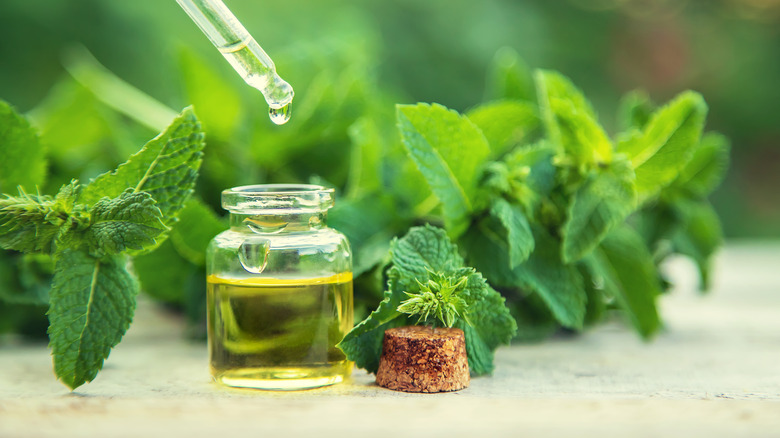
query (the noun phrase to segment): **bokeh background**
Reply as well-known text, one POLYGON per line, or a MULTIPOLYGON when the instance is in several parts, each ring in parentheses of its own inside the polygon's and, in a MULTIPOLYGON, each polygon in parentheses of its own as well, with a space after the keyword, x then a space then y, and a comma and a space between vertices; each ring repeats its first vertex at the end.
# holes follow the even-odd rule
POLYGON ((780 230, 780 0, 503 0, 287 1, 230 0, 226 2, 276 62, 279 73, 296 87, 296 104, 291 123, 283 128, 270 125, 262 97, 243 83, 173 0, 3 0, 0 4, 0 96, 28 115, 40 130, 53 158, 49 185, 53 187, 72 177, 88 178, 119 163, 165 125, 166 107, 177 111, 193 102, 206 126, 209 144, 200 194, 215 207, 220 189, 238 183, 309 178, 314 174, 338 186, 345 184, 344 166, 337 163, 348 158, 348 126, 367 112, 392 114, 392 103, 428 101, 463 110, 485 99, 487 78, 508 53, 516 52, 529 66, 560 70, 581 87, 594 104, 603 123, 614 132, 616 108, 622 93, 642 87, 659 103, 688 88, 702 92, 710 106, 708 129, 722 132, 732 139, 732 163, 729 175, 713 199, 729 238, 779 238, 780 230))

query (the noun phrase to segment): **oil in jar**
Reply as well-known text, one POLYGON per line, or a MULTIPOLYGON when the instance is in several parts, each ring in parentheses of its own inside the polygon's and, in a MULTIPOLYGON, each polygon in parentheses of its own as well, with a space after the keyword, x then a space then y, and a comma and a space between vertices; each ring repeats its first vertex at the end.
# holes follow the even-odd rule
POLYGON ((281 390, 305 389, 337 383, 349 376, 352 365, 336 345, 352 327, 352 274, 348 272, 325 277, 303 279, 258 277, 239 279, 220 278, 214 275, 208 276, 208 320, 210 363, 212 375, 216 381, 229 386, 281 390))

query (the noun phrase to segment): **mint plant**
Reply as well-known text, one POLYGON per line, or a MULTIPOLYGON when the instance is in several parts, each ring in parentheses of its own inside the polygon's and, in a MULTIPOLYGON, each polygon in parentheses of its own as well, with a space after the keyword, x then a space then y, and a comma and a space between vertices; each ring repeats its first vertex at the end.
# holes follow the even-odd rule
POLYGON ((517 329, 515 322, 504 304, 504 298, 490 286, 481 274, 466 266, 456 247, 441 228, 427 226, 413 228, 402 238, 392 240, 390 252, 391 264, 387 271, 388 282, 383 299, 376 310, 349 332, 338 346, 358 366, 374 373, 378 370, 384 331, 390 328, 414 324, 418 322, 430 322, 429 317, 439 318, 445 325, 462 329, 465 335, 468 360, 471 372, 476 375, 488 374, 493 370, 493 352, 499 345, 508 343, 514 335, 517 329))
MULTIPOLYGON (((686 91, 659 108, 640 92, 629 93, 620 105, 620 133, 609 135, 583 93, 567 77, 553 71, 528 71, 522 62, 502 62, 494 72, 493 100, 461 113, 436 104, 397 105, 396 118, 399 145, 382 146, 380 141, 357 137, 353 139, 361 149, 358 175, 376 175, 381 188, 354 196, 335 208, 332 222, 350 237, 357 236, 356 255, 379 254, 362 261, 363 272, 372 272, 366 265, 382 266, 381 252, 358 232, 345 213, 365 218, 360 225, 381 232, 423 222, 441 225, 460 249, 465 265, 474 267, 505 297, 519 328, 518 337, 525 339, 544 337, 560 327, 578 331, 618 312, 645 338, 651 338, 662 324, 655 302, 668 286, 659 266, 672 253, 690 256, 699 266, 702 290, 710 286, 710 259, 722 241, 719 221, 707 198, 722 179, 728 164, 728 141, 720 134, 703 132, 708 107, 699 93, 686 91), (385 211, 384 217, 376 217, 376 210, 385 211), (379 205, 394 206, 389 211, 379 205)), ((386 304, 368 320, 380 320, 387 310, 386 304)), ((370 132, 364 119, 358 125, 361 132, 370 132)), ((359 360, 371 370, 374 363, 359 360)))
POLYGON ((113 171, 100 175, 84 186, 75 180, 63 186, 55 196, 28 193, 21 184, 42 184, 42 154, 31 160, 16 160, 13 155, 24 149, 39 150, 37 135, 27 122, 4 103, 0 101, 1 153, 5 157, 4 166, 14 163, 15 172, 3 172, 0 180, 2 191, 20 183, 19 195, 4 194, 0 202, 0 247, 29 254, 41 254, 53 260, 53 276, 49 295, 37 301, 48 301, 49 335, 56 376, 72 389, 94 379, 112 348, 118 344, 132 321, 139 284, 128 268, 128 255, 140 255, 152 251, 165 240, 178 214, 193 191, 201 162, 204 136, 199 123, 191 109, 185 109, 164 132, 149 142, 126 162, 113 171))

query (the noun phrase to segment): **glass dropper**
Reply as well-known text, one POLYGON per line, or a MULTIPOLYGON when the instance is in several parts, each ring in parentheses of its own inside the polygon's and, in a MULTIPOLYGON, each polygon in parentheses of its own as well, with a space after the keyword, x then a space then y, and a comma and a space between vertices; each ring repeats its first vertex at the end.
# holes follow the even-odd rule
POLYGON ((284 124, 289 120, 291 103, 294 95, 292 87, 278 76, 272 60, 221 0, 177 0, 178 3, 205 34, 244 80, 248 84, 262 93, 269 107, 270 118, 276 124, 284 124))

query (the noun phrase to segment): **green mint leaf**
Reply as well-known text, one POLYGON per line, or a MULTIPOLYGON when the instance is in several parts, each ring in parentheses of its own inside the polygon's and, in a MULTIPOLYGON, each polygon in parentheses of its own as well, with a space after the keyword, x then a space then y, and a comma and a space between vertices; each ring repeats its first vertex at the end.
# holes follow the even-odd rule
POLYGON ((679 227, 679 221, 671 205, 665 202, 660 202, 651 206, 643 208, 631 216, 631 225, 642 237, 647 247, 654 251, 657 250, 660 242, 670 239, 671 234, 679 227))
POLYGON ((463 232, 468 224, 468 219, 476 193, 479 171, 490 153, 490 149, 486 139, 475 125, 465 117, 439 104, 397 105, 397 123, 404 144, 409 155, 422 173, 431 189, 441 203, 446 227, 452 236, 457 236, 463 232))
POLYGON ((534 100, 534 87, 532 74, 528 66, 515 50, 508 47, 503 47, 496 52, 491 65, 489 69, 487 87, 484 100, 488 101, 500 99, 509 99, 530 101, 534 100))
POLYGON ((619 151, 625 153, 631 161, 636 173, 636 186, 640 202, 644 202, 657 194, 677 177, 690 160, 699 142, 707 113, 707 105, 698 93, 688 91, 680 95, 668 104, 656 111, 648 122, 641 136, 620 144, 619 151))
POLYGON ((643 338, 649 338, 660 328, 660 322, 655 302, 656 298, 662 291, 657 271, 654 262, 653 257, 645 246, 641 236, 627 226, 622 226, 615 229, 604 239, 598 250, 594 251, 595 271, 603 279, 605 291, 616 299, 617 304, 623 309, 636 329, 643 338))
POLYGON ((729 155, 730 145, 728 139, 720 134, 714 133, 707 133, 702 138, 700 143, 696 148, 690 160, 680 173, 679 177, 670 186, 684 191, 694 197, 703 198, 710 194, 722 181, 729 165, 729 155))
POLYGON ((50 322, 49 334, 56 375, 70 388, 74 389, 95 378, 111 348, 118 344, 131 322, 139 285, 125 269, 125 260, 122 256, 103 259, 94 258, 81 251, 66 249, 57 255, 48 314, 50 322))
POLYGON ((608 306, 609 301, 614 300, 611 295, 606 294, 604 291, 605 286, 601 280, 603 278, 596 274, 592 264, 588 264, 588 261, 593 258, 592 254, 583 259, 583 263, 577 264, 578 271, 583 280, 583 284, 587 297, 586 313, 584 323, 585 327, 592 326, 603 320, 607 314, 608 306))
POLYGON ((5 199, 0 199, 0 247, 27 253, 37 252, 49 254, 54 251, 58 238, 69 232, 84 229, 87 225, 87 216, 83 209, 75 203, 79 188, 78 182, 74 181, 69 184, 63 186, 54 198, 44 195, 31 195, 21 191, 17 197, 6 195, 5 199))
POLYGON ((708 201, 698 201, 682 200, 675 203, 673 207, 681 224, 671 236, 672 243, 676 251, 692 258, 698 267, 700 275, 700 288, 703 292, 710 288, 710 282, 711 258, 722 243, 723 235, 719 220, 716 213, 708 201))
POLYGON ((374 193, 379 191, 383 188, 381 168, 385 139, 376 123, 371 118, 362 117, 349 127, 348 132, 351 142, 351 148, 350 169, 347 190, 346 188, 347 197, 357 197, 365 193, 374 193))
POLYGON ((162 213, 165 225, 170 226, 175 220, 177 214, 193 191, 202 157, 202 150, 204 146, 204 136, 199 123, 191 108, 186 108, 165 131, 150 141, 137 153, 115 170, 98 176, 83 191, 78 201, 88 204, 93 204, 104 197, 114 198, 119 196, 126 188, 131 187, 136 192, 148 192, 157 202, 157 206, 162 213))
POLYGON ((482 275, 473 271, 468 275, 466 284, 460 296, 465 303, 466 317, 458 320, 455 326, 464 330, 470 371, 474 375, 491 374, 494 368, 493 353, 500 345, 508 344, 517 332, 517 324, 506 306, 505 298, 499 293, 490 287, 482 275))
POLYGON ((513 268, 528 259, 535 246, 533 235, 528 221, 520 206, 510 204, 509 202, 502 198, 496 198, 491 207, 491 215, 500 221, 506 231, 506 240, 509 252, 509 256, 510 268, 513 268))
POLYGON ((516 271, 522 285, 540 296, 555 317, 563 326, 575 329, 582 329, 586 309, 587 297, 582 283, 582 279, 575 267, 563 264, 560 258, 560 247, 555 240, 547 236, 541 237, 540 233, 536 233, 536 249, 526 263, 519 266, 516 271))
POLYGON ((186 203, 178 215, 178 221, 170 234, 170 238, 178 253, 192 264, 204 267, 206 250, 213 237, 228 228, 227 222, 220 219, 210 207, 205 204, 197 197, 191 197, 186 203))
POLYGON ((499 157, 529 137, 539 125, 539 119, 534 105, 529 102, 510 100, 503 100, 488 103, 478 106, 468 111, 466 115, 482 132, 490 146, 492 157, 499 157))
POLYGON ((593 174, 579 187, 572 197, 567 212, 567 217, 562 229, 563 247, 562 260, 566 263, 571 263, 580 259, 596 247, 612 228, 623 222, 626 218, 636 208, 636 194, 633 182, 634 178, 634 173, 629 163, 623 160, 616 160, 608 167, 593 174))
POLYGON ((5 101, 0 100, 0 192, 8 193, 20 186, 25 187, 29 190, 33 190, 38 186, 43 184, 46 174, 46 167, 45 152, 36 132, 30 125, 28 121, 20 115, 5 101))
POLYGON ((533 217, 541 202, 548 197, 555 183, 556 175, 556 169, 553 163, 554 149, 546 142, 542 141, 533 145, 519 148, 508 154, 504 161, 507 167, 509 176, 509 190, 505 193, 511 199, 523 206, 528 217, 533 217))
POLYGON ((337 346, 342 350, 349 360, 355 362, 355 366, 366 370, 371 373, 377 373, 382 349, 382 340, 386 329, 408 325, 410 321, 405 315, 397 310, 403 297, 402 291, 388 287, 380 304, 365 320, 357 324, 344 338, 337 346))
POLYGON ((392 269, 397 272, 397 280, 401 288, 405 290, 416 290, 416 280, 427 281, 431 272, 450 273, 463 266, 464 262, 462 257, 458 254, 457 247, 452 243, 443 229, 428 225, 422 227, 412 227, 402 239, 394 239, 391 245, 391 255, 392 269))
POLYGON ((455 326, 463 330, 467 341, 466 348, 470 374, 477 376, 490 374, 494 371, 493 350, 487 344, 475 327, 460 321, 455 326))
POLYGON ((582 278, 575 267, 562 263, 560 243, 540 229, 534 229, 535 247, 528 260, 513 269, 508 268, 510 264, 508 248, 503 238, 495 233, 495 226, 490 220, 469 230, 460 241, 469 257, 468 261, 487 278, 489 282, 497 287, 511 289, 520 289, 537 295, 555 317, 563 326, 575 329, 582 329, 586 310, 587 296, 583 285, 582 278))
POLYGON ((570 80, 557 72, 547 71, 537 71, 535 76, 541 116, 549 138, 556 147, 560 149, 562 162, 579 166, 590 166, 602 163, 609 163, 612 158, 612 143, 599 123, 590 103, 586 100, 582 92, 573 85, 570 80))
POLYGON ((624 95, 619 104, 618 109, 618 125, 621 131, 627 131, 632 129, 643 130, 655 109, 655 105, 651 101, 646 92, 639 90, 635 90, 624 95))
POLYGON ((382 261, 388 253, 393 232, 397 227, 398 219, 396 215, 394 200, 388 196, 377 194, 371 194, 360 198, 340 200, 328 213, 328 224, 346 235, 353 250, 353 273, 356 277, 369 270, 382 261))
POLYGON ((90 210, 90 222, 82 237, 92 255, 99 257, 106 255, 115 255, 127 250, 141 250, 157 244, 156 238, 168 230, 162 221, 163 217, 155 201, 149 193, 143 192, 135 192, 130 188, 115 198, 103 198, 95 203, 90 210))

